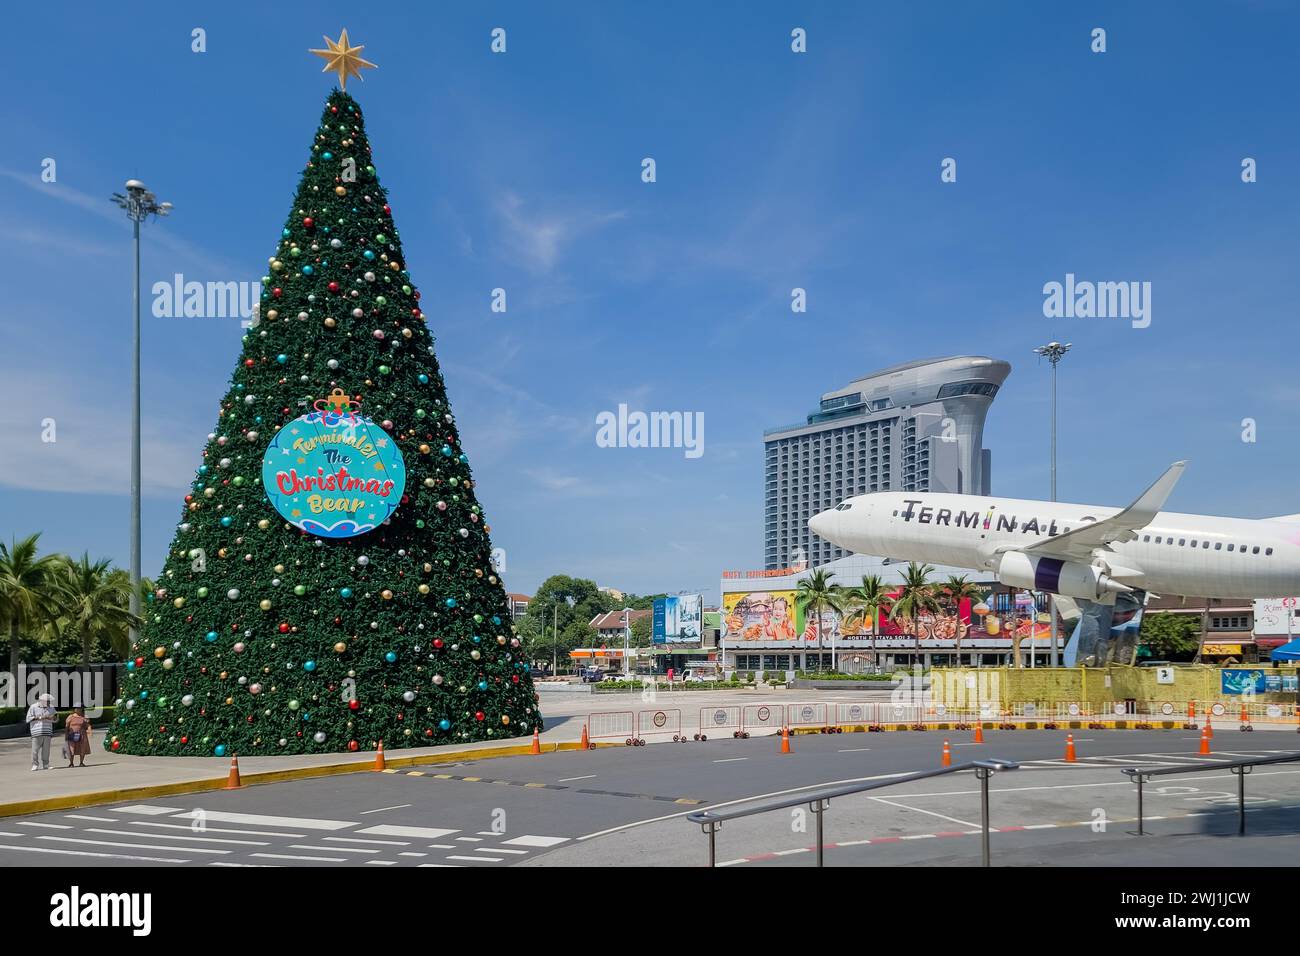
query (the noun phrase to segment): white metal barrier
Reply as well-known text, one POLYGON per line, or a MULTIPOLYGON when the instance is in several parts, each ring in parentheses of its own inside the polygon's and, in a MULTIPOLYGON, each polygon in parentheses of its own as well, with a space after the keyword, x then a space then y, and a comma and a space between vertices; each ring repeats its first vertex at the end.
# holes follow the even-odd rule
POLYGON ((790 727, 824 727, 829 726, 828 717, 828 705, 823 702, 803 702, 786 705, 786 725, 790 727))
POLYGON ((878 705, 865 703, 838 703, 836 707, 836 715, 835 724, 840 725, 864 725, 876 723, 876 711, 878 705))
POLYGON ((715 706, 700 709, 699 715, 698 728, 699 733, 703 735, 716 736, 734 735, 742 730, 742 706, 715 706))
POLYGON ((616 712, 602 712, 589 714, 587 720, 588 737, 592 740, 603 738, 616 738, 627 740, 636 738, 636 716, 633 711, 620 711, 616 712))
POLYGON ((742 707, 741 728, 742 732, 749 733, 766 730, 779 731, 784 723, 785 707, 780 704, 749 704, 742 707))
POLYGON ((682 727, 681 713, 679 709, 666 709, 660 709, 640 711, 637 715, 637 737, 644 739, 647 735, 656 734, 667 734, 680 735, 682 727))

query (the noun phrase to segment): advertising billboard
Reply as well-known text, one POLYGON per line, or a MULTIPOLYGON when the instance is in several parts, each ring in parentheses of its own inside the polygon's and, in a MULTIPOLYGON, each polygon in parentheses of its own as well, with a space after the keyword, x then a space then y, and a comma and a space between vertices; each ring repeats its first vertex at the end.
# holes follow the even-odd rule
POLYGON ((688 594, 658 598, 654 601, 652 619, 652 639, 655 644, 678 643, 699 643, 701 639, 703 604, 701 594, 688 594))
POLYGON ((1254 633, 1256 637, 1286 637, 1300 634, 1300 621, 1296 620, 1296 612, 1300 599, 1293 597, 1257 599, 1254 602, 1254 633))
POLYGON ((723 592, 722 599, 723 636, 729 640, 771 640, 794 641, 800 633, 796 621, 795 594, 793 590, 780 591, 757 591, 723 592))

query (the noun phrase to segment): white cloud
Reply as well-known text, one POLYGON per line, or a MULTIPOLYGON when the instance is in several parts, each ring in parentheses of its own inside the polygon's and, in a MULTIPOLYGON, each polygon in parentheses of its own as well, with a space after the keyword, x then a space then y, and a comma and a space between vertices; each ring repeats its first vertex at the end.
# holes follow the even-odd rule
POLYGON ((563 252, 563 247, 583 235, 597 230, 612 222, 625 218, 625 213, 621 211, 607 213, 584 210, 563 214, 538 212, 528 208, 522 199, 513 193, 507 193, 499 198, 493 206, 506 227, 506 243, 524 266, 535 273, 549 273, 556 266, 563 252))

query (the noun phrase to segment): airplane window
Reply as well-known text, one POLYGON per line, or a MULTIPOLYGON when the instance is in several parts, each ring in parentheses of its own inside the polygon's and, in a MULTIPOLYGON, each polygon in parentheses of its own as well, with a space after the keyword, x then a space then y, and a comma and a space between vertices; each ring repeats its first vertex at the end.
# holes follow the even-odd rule
POLYGON ((1273 551, 1273 548, 1269 547, 1270 548, 1266 548, 1265 553, 1267 555, 1272 555, 1273 551))
POLYGON ((1259 554, 1260 550, 1260 546, 1254 546, 1252 549, 1252 554, 1259 554))
POLYGON ((1230 552, 1234 551, 1235 545, 1230 543, 1228 546, 1227 550, 1230 552))
POLYGON ((1179 546, 1185 546, 1186 542, 1186 539, 1180 537, 1179 542, 1179 546))
POLYGON ((1171 537, 1170 537, 1166 539, 1166 543, 1169 545, 1173 545, 1175 543, 1173 538, 1171 537))
POLYGON ((1160 536, 1156 536, 1155 541, 1156 545, 1162 543, 1162 537, 1160 536))
POLYGON ((1202 549, 1209 549, 1211 542, 1207 540, 1202 542, 1202 549))
POLYGON ((1151 538, 1152 537, 1148 534, 1143 536, 1143 541, 1146 542, 1150 542, 1151 538))
POLYGON ((1197 547, 1197 540, 1195 539, 1191 539, 1190 545, 1193 549, 1197 547))
POLYGON ((1215 542, 1214 549, 1217 550, 1221 550, 1222 548, 1222 542, 1215 542))

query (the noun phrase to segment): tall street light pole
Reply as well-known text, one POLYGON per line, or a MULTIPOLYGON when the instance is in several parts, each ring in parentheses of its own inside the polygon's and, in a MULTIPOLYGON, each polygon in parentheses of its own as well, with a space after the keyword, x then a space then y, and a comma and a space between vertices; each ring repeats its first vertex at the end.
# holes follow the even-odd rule
MULTIPOLYGON (((1064 344, 1054 341, 1034 349, 1035 353, 1049 361, 1052 367, 1051 402, 1051 465, 1050 469, 1051 499, 1054 503, 1057 499, 1057 368, 1060 361, 1072 346, 1068 343, 1064 344)), ((1053 596, 1049 598, 1051 626, 1051 667, 1059 666, 1058 629, 1055 600, 1053 596)), ((1031 648, 1033 643, 1031 629, 1031 648)))
POLYGON ((160 203, 141 181, 132 179, 125 183, 126 194, 114 193, 111 199, 125 211, 133 223, 134 251, 133 324, 132 445, 130 575, 129 607, 133 620, 129 630, 130 643, 134 646, 138 637, 138 623, 141 613, 140 581, 141 577, 141 367, 140 258, 140 224, 146 217, 167 215, 173 207, 168 201, 160 203))

